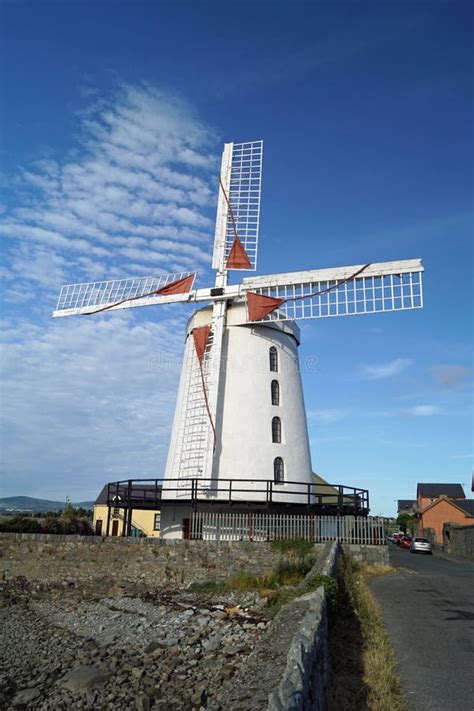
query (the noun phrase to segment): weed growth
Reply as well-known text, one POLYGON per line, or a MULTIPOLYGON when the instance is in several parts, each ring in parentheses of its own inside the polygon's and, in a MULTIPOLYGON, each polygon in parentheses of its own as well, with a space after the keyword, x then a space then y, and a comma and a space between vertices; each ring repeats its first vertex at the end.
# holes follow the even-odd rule
POLYGON ((210 595, 215 594, 222 593, 228 590, 227 583, 215 580, 207 580, 205 581, 193 583, 189 586, 189 590, 192 592, 203 595, 210 595))
MULTIPOLYGON (((397 663, 389 642, 378 606, 367 584, 368 577, 373 577, 378 566, 360 565, 345 555, 341 562, 333 622, 330 634, 330 657, 331 679, 328 690, 327 707, 329 711, 340 711, 340 709, 350 709, 354 711, 406 711, 406 701, 397 672, 397 663)), ((378 571, 385 574, 390 571, 385 570, 378 571)))

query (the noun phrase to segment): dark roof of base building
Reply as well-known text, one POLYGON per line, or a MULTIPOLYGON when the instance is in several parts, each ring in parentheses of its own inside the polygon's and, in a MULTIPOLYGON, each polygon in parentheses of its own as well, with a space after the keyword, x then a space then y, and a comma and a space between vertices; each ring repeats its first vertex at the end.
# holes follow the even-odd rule
MULTIPOLYGON (((132 485, 132 494, 140 494, 146 491, 155 492, 155 484, 140 484, 136 483, 132 485)), ((109 484, 105 484, 95 501, 95 505, 107 505, 108 489, 109 484)), ((114 490, 114 486, 113 482, 110 486, 110 492, 113 498, 114 490)), ((157 486, 157 491, 161 493, 162 486, 161 484, 157 486)))
POLYGON ((415 508, 417 504, 417 500, 413 500, 398 500, 397 505, 398 503, 398 512, 415 508))
POLYGON ((417 488, 417 497, 432 498, 436 498, 444 495, 450 498, 465 498, 464 490, 461 484, 445 483, 418 483, 417 488))
POLYGON ((452 503, 456 506, 464 511, 469 516, 474 517, 474 499, 467 499, 463 500, 453 500, 452 503))

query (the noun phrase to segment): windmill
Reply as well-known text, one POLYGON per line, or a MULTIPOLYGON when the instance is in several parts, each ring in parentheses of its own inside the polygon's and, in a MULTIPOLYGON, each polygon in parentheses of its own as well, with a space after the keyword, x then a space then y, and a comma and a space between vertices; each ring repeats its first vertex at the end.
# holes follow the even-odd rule
POLYGON ((243 278, 239 284, 229 284, 229 270, 254 272, 257 266, 263 148, 263 141, 225 144, 221 164, 212 268, 216 271, 214 287, 194 288, 196 272, 190 272, 62 286, 54 316, 91 315, 113 310, 180 302, 204 305, 188 321, 183 366, 162 494, 178 504, 189 500, 189 481, 209 500, 239 499, 258 502, 267 500, 270 486, 272 500, 299 503, 302 488, 309 484, 312 474, 306 419, 297 352, 300 336, 296 320, 313 319, 422 308, 422 265, 419 259, 367 264, 243 278))

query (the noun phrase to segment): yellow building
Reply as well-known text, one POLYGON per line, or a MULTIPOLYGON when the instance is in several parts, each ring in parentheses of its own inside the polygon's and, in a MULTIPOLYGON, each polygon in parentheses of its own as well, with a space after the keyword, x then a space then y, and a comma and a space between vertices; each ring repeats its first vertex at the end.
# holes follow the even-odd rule
MULTIPOLYGON (((119 536, 126 535, 126 523, 124 526, 124 509, 119 507, 121 502, 117 501, 117 506, 109 507, 107 502, 108 490, 108 484, 106 484, 101 491, 94 504, 93 521, 94 531, 96 535, 102 535, 119 536)), ((161 514, 159 510, 143 510, 137 509, 132 511, 132 515, 130 535, 133 537, 160 537, 160 526, 161 514)), ((143 484, 139 489, 143 492, 143 484)))

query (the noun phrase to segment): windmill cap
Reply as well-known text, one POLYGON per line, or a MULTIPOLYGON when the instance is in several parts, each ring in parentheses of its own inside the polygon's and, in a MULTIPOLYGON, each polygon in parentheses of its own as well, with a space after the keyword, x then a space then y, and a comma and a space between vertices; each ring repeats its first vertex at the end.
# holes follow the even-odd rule
MULTIPOLYGON (((226 313, 226 318, 227 326, 244 326, 250 328, 269 328, 280 331, 292 336, 299 346, 301 341, 299 326, 293 321, 270 321, 263 323, 248 323, 247 318, 247 311, 245 302, 238 304, 231 304, 226 313)), ((186 338, 196 328, 210 324, 212 319, 212 314, 213 308, 211 304, 194 312, 188 320, 186 330, 186 338)))

